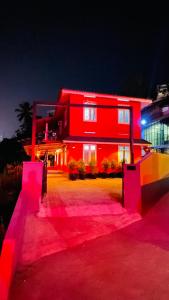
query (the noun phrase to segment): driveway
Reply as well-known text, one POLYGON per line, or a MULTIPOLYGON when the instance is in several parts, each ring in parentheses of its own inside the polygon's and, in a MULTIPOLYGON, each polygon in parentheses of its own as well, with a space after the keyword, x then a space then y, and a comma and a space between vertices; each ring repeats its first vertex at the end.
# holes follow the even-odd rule
POLYGON ((122 206, 117 203, 121 203, 122 187, 122 180, 119 178, 115 178, 103 179, 99 178, 95 179, 89 179, 72 181, 67 178, 67 176, 61 174, 48 173, 48 189, 47 194, 44 201, 48 207, 53 208, 60 206, 68 207, 69 206, 85 206, 114 205, 121 207, 122 206))
POLYGON ((129 226, 113 233, 111 232, 72 248, 68 248, 61 252, 52 254, 42 258, 37 261, 16 274, 12 287, 10 300, 20 299, 21 300, 46 300, 50 299, 67 300, 84 300, 103 300, 107 299, 128 300, 166 300, 169 296, 169 231, 169 194, 164 196, 146 216, 144 219, 129 226))
POLYGON ((69 180, 64 175, 49 174, 48 179, 48 191, 46 196, 40 206, 39 213, 28 215, 26 219, 25 231, 21 259, 21 266, 28 265, 42 257, 52 253, 59 252, 87 241, 120 229, 140 219, 140 215, 136 214, 129 214, 121 205, 119 201, 121 194, 121 179, 95 179, 71 181, 69 180))

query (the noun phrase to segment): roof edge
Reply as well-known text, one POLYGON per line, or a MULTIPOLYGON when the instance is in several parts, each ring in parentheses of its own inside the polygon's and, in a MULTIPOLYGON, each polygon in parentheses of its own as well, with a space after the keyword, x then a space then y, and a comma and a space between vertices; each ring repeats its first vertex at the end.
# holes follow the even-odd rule
POLYGON ((93 98, 99 97, 103 97, 108 99, 117 98, 117 100, 122 101, 130 101, 143 102, 149 104, 153 103, 152 102, 152 99, 140 98, 134 97, 124 96, 113 94, 107 94, 94 92, 90 92, 77 90, 66 89, 62 88, 59 92, 58 97, 60 99, 62 95, 67 94, 81 95, 81 96, 93 98))

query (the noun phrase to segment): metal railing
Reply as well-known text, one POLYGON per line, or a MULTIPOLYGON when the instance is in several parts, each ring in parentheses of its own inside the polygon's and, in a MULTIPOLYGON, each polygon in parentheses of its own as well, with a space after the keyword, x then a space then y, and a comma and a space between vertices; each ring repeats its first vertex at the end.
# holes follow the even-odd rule
POLYGON ((48 152, 45 152, 43 164, 43 169, 42 184, 42 198, 47 192, 47 164, 48 152))

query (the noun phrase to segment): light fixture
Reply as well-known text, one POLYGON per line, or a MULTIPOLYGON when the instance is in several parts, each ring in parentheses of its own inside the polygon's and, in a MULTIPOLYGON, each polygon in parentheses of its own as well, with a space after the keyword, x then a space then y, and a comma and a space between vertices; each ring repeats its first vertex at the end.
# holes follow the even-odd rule
POLYGON ((146 125, 147 123, 148 122, 144 119, 142 119, 141 122, 142 125, 146 125))

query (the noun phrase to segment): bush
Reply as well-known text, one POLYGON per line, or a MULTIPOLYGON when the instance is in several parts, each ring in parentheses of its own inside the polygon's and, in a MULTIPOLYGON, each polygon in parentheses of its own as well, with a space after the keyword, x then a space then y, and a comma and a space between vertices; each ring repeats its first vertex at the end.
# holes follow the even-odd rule
POLYGON ((85 168, 86 170, 85 165, 85 164, 83 160, 79 160, 77 166, 79 173, 83 173, 84 175, 85 172, 85 168))
POLYGON ((105 173, 107 173, 109 168, 110 168, 111 165, 109 160, 108 159, 104 159, 101 163, 103 169, 105 173))
POLYGON ((117 168, 118 164, 115 160, 112 160, 111 163, 111 169, 114 170, 117 168))
POLYGON ((77 168, 77 162, 76 161, 72 159, 72 161, 71 159, 68 163, 68 167, 70 171, 75 171, 77 168))
POLYGON ((68 163, 69 173, 69 179, 72 180, 76 180, 77 178, 77 161, 76 161, 72 159, 72 161, 71 159, 68 163))
POLYGON ((96 167, 96 161, 92 160, 89 162, 89 172, 88 177, 91 178, 95 179, 96 177, 97 168, 96 167))
POLYGON ((78 163, 78 167, 79 177, 80 179, 84 179, 85 177, 85 173, 86 169, 85 164, 83 160, 79 160, 78 163))
POLYGON ((96 168, 96 162, 93 160, 92 159, 89 163, 89 169, 92 174, 95 174, 97 169, 96 168))

